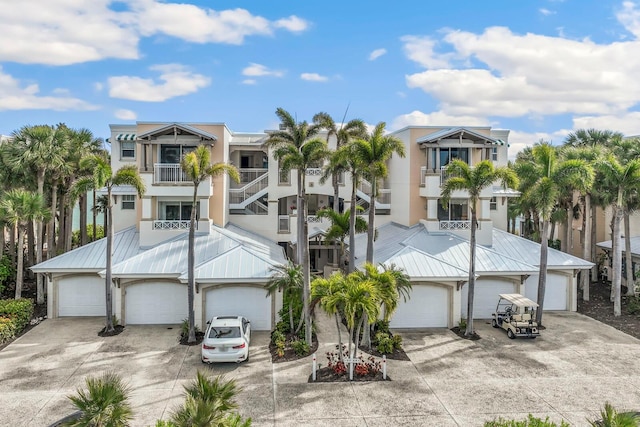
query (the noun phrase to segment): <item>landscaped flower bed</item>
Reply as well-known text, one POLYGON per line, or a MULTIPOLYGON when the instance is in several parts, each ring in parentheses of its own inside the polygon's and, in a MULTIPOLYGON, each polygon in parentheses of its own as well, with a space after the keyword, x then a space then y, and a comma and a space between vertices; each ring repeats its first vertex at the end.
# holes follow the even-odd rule
POLYGON ((0 300, 0 344, 4 343, 13 339, 25 329, 30 323, 34 309, 33 301, 29 299, 21 299, 17 300, 10 299, 6 300, 0 300))
MULTIPOLYGON (((342 361, 336 345, 336 351, 325 353, 328 364, 326 367, 320 367, 316 372, 316 378, 315 382, 339 382, 350 381, 349 374, 348 352, 347 347, 342 345, 342 361)), ((390 380, 389 376, 383 379, 383 361, 372 356, 361 355, 355 358, 358 360, 354 363, 353 374, 353 381, 381 381, 390 380)), ((314 382, 312 374, 307 381, 314 382)))

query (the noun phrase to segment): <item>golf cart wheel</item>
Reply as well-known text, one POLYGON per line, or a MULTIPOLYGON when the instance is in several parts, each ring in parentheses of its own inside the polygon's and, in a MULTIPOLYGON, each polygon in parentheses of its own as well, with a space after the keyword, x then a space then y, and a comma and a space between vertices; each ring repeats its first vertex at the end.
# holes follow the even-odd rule
POLYGON ((511 329, 507 329, 507 334, 510 339, 515 339, 516 337, 516 336, 511 329))
POLYGON ((491 321, 492 327, 497 328, 498 328, 498 325, 496 319, 492 319, 492 323, 491 321))

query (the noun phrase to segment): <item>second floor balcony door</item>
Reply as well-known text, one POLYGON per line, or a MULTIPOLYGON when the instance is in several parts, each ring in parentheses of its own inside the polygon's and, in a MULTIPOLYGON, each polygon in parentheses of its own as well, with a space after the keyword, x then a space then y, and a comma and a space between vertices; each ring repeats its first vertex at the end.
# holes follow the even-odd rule
MULTIPOLYGON (((469 165, 469 148, 451 147, 443 147, 439 149, 439 164, 436 163, 435 158, 433 163, 442 168, 447 166, 453 159, 457 159, 461 160, 469 165)), ((435 157, 437 152, 438 151, 434 150, 432 155, 435 157)))

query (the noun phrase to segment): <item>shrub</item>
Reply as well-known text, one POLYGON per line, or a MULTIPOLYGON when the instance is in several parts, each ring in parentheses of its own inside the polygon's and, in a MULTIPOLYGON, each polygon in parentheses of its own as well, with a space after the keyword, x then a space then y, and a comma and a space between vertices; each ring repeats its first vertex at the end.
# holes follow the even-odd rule
MULTIPOLYGON (((72 231, 72 244, 74 248, 80 246, 80 230, 72 231)), ((105 237, 104 227, 100 225, 96 225, 96 241, 105 237)), ((87 229, 88 243, 93 242, 93 224, 88 224, 86 228, 87 229)))
POLYGON ((16 336, 17 330, 15 324, 11 319, 4 317, 0 317, 0 344, 5 342, 11 339, 16 336))
MULTIPOLYGON (((188 337, 189 333, 189 320, 187 319, 183 319, 183 320, 180 327, 180 335, 181 339, 186 338, 188 337)), ((194 325, 195 334, 202 333, 197 325, 194 325)), ((114 325, 116 325, 117 317, 116 319, 114 315, 114 325)))
POLYGON ((0 258, 0 295, 5 290, 7 280, 15 276, 15 269, 14 269, 10 258, 6 254, 0 258))
POLYGON ((279 341, 275 343, 276 347, 276 353, 278 357, 284 357, 285 353, 285 341, 283 340, 284 341, 279 341))
POLYGON ((540 418, 535 417, 529 413, 527 419, 521 421, 513 420, 508 420, 501 418, 496 420, 490 421, 484 423, 484 427, 570 427, 570 425, 563 420, 560 425, 550 421, 548 417, 543 420, 540 418))
POLYGON ((271 336, 271 339, 272 343, 276 344, 276 346, 279 341, 285 342, 286 338, 284 334, 284 333, 277 329, 275 330, 274 330, 271 336))
POLYGON ((381 320, 377 320, 374 324, 374 331, 389 334, 389 321, 381 320))
POLYGON ((394 342, 392 338, 386 333, 378 332, 376 335, 376 343, 377 341, 376 349, 379 353, 386 354, 393 353, 394 347, 394 342))
POLYGON ((342 352, 342 356, 344 359, 348 358, 347 348, 346 345, 342 345, 341 351, 336 344, 336 351, 332 352, 327 352, 326 356, 328 360, 328 367, 333 370, 334 374, 338 375, 342 375, 346 373, 347 369, 344 363, 340 361, 340 351, 342 352))
POLYGON ((309 346, 305 340, 296 340, 291 342, 291 346, 297 356, 303 356, 309 354, 310 350, 309 346))
POLYGON ((393 348, 398 350, 402 348, 402 337, 399 335, 395 335, 392 337, 393 347, 393 348))
POLYGON ((640 413, 630 412, 619 412, 608 402, 606 402, 603 409, 600 412, 601 420, 593 421, 588 420, 590 426, 597 427, 613 427, 617 426, 622 427, 636 427, 640 426, 640 413))
POLYGON ((628 313, 633 315, 638 314, 640 314, 640 296, 633 296, 628 299, 627 306, 627 311, 628 313))
POLYGON ((465 318, 461 318, 461 320, 459 322, 459 329, 462 330, 466 330, 467 326, 467 319, 465 318))
POLYGON ((11 319, 15 324, 17 334, 24 329, 29 323, 32 317, 34 309, 34 305, 32 299, 24 299, 14 300, 0 300, 0 316, 11 319))

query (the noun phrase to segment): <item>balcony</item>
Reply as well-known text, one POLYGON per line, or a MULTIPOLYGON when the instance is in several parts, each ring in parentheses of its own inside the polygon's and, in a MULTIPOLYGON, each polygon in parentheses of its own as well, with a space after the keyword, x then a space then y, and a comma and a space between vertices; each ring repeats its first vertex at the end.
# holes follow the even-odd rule
POLYGON ((154 163, 154 184, 171 183, 189 183, 191 182, 187 177, 185 172, 181 168, 180 164, 166 163, 154 163))
MULTIPOLYGON (((153 230, 189 230, 190 226, 190 220, 153 220, 153 230)), ((196 220, 195 225, 195 229, 199 228, 198 227, 198 223, 196 220)))
MULTIPOLYGON (((439 220, 440 230, 471 230, 471 220, 447 220, 449 221, 439 220)), ((480 229, 480 224, 478 221, 478 225, 477 229, 480 229)))

